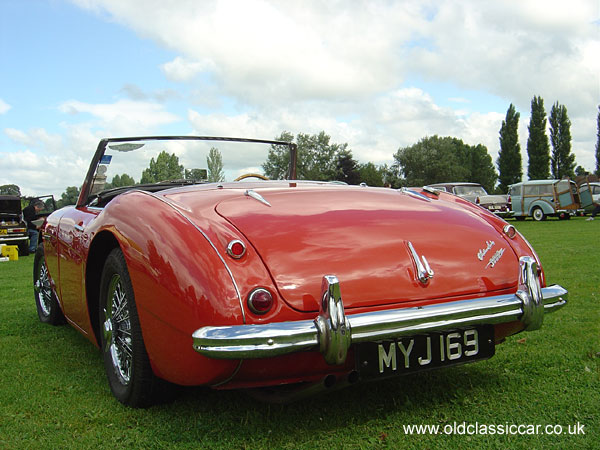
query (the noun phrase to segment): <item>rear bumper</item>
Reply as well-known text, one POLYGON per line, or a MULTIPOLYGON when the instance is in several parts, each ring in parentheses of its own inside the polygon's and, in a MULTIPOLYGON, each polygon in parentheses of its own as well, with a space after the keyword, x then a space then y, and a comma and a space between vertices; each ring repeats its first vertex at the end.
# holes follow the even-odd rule
POLYGON ((461 300, 419 307, 414 307, 345 315, 338 280, 333 276, 324 276, 321 312, 314 320, 248 325, 225 326, 200 328, 193 333, 193 346, 196 351, 210 358, 232 359, 267 358, 318 347, 328 364, 343 364, 350 345, 461 327, 485 324, 496 324, 521 321, 527 331, 541 328, 544 314, 555 311, 566 304, 569 292, 557 285, 540 289, 537 263, 531 257, 521 257, 519 287, 516 293, 470 300, 461 300))

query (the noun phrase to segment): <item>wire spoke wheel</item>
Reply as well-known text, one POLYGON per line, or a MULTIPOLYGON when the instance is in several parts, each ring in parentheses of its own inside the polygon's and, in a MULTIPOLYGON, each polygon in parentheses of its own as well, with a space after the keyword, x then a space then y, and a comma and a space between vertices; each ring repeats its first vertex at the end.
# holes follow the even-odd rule
POLYGON ((33 276, 34 296, 39 320, 44 323, 52 325, 60 325, 65 323, 65 319, 57 297, 53 287, 52 279, 45 259, 43 245, 39 245, 36 250, 33 271, 33 276))
POLYGON ((109 353, 112 360, 112 364, 120 382, 124 385, 130 384, 131 378, 131 372, 133 356, 131 332, 131 324, 128 306, 128 299, 125 293, 121 282, 121 278, 118 274, 114 274, 110 281, 108 292, 107 305, 104 311, 104 322, 103 329, 105 346, 104 350, 109 353))
POLYGON ((133 407, 145 407, 157 402, 160 382, 153 372, 143 338, 133 287, 125 258, 120 248, 115 248, 109 254, 105 262, 100 282, 100 299, 98 307, 99 321, 99 339, 104 361, 105 370, 112 393, 121 403, 133 407))
POLYGON ((51 313, 52 302, 53 296, 53 292, 51 287, 49 275, 47 267, 45 262, 41 262, 38 273, 38 278, 35 284, 35 289, 37 293, 38 297, 39 304, 43 314, 48 317, 51 313))

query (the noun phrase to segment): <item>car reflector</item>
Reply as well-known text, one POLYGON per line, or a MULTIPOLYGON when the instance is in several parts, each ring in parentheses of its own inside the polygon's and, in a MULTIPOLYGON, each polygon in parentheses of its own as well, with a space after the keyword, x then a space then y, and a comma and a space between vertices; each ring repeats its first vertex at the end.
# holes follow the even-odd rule
POLYGON ((246 251, 246 248, 243 242, 239 240, 233 240, 228 244, 227 251, 227 252, 231 257, 235 259, 239 259, 243 257, 246 251))
POLYGON ((264 314, 270 310, 273 304, 273 298, 270 292, 263 288, 256 288, 249 294, 248 299, 248 305, 252 312, 256 314, 264 314))

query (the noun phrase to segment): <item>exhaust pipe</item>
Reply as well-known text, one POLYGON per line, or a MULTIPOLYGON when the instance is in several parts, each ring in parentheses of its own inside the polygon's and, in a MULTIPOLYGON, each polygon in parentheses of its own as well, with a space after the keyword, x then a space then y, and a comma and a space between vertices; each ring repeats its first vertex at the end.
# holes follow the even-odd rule
POLYGON ((297 401, 323 393, 327 393, 339 390, 354 384, 360 381, 359 374, 355 369, 344 376, 340 377, 334 374, 330 374, 315 382, 300 383, 271 387, 247 389, 246 393, 254 398, 267 403, 283 404, 297 401))

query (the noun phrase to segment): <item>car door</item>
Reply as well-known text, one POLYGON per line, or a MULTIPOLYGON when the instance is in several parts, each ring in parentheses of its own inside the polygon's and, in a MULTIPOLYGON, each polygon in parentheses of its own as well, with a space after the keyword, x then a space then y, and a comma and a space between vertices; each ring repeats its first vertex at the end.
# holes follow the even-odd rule
POLYGON ((595 185, 591 185, 592 195, 593 199, 593 203, 597 204, 600 203, 600 185, 598 184, 593 184, 595 185))
POLYGON ((590 184, 589 180, 586 176, 586 179, 578 186, 580 202, 580 207, 585 208, 590 207, 594 203, 592 187, 590 184))
POLYGON ((58 243, 60 283, 61 296, 63 312, 72 321, 84 332, 91 329, 86 300, 84 279, 85 275, 85 263, 91 238, 85 229, 88 224, 97 217, 98 212, 92 208, 72 208, 64 214, 60 220, 58 235, 58 243))
POLYGON ((530 215, 532 208, 532 204, 540 199, 539 193, 540 191, 540 186, 535 184, 524 184, 522 194, 522 210, 524 215, 530 215))
POLYGON ((569 179, 564 179, 557 181, 554 185, 555 196, 557 200, 556 205, 556 210, 578 209, 580 206, 577 191, 576 184, 575 187, 575 193, 573 188, 572 183, 569 179))
POLYGON ((522 189, 522 185, 517 185, 512 187, 511 185, 509 193, 511 201, 511 209, 514 215, 519 216, 524 214, 523 203, 522 189))

